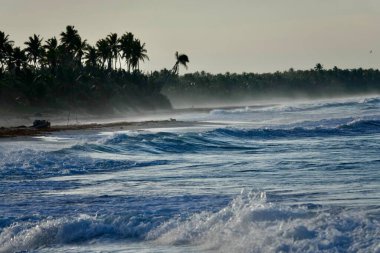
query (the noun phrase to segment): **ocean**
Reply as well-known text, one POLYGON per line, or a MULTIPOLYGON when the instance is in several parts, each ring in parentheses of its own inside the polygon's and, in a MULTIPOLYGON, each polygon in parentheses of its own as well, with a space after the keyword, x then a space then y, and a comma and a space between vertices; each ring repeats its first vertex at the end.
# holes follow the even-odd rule
POLYGON ((177 120, 203 123, 184 127, 109 132, 88 131, 58 132, 46 136, 0 139, 0 252, 238 252, 380 252, 380 96, 320 100, 202 111, 185 112, 176 116, 177 120))

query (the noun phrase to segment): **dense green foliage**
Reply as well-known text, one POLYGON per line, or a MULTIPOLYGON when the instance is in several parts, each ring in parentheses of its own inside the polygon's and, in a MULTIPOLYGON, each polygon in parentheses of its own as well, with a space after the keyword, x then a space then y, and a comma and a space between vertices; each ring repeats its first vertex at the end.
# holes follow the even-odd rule
POLYGON ((203 72, 192 73, 170 79, 164 87, 163 91, 171 100, 175 104, 182 104, 196 105, 217 102, 235 103, 247 100, 264 100, 272 98, 317 98, 365 94, 372 93, 380 93, 380 71, 372 69, 340 69, 336 67, 332 69, 325 70, 321 64, 317 64, 314 69, 308 70, 296 70, 290 69, 289 71, 281 72, 258 74, 251 73, 235 74, 227 73, 214 75, 203 72))
POLYGON ((153 80, 152 76, 141 73, 139 69, 140 62, 149 59, 146 53, 145 44, 136 39, 132 33, 126 33, 119 38, 116 33, 112 33, 105 38, 98 41, 94 47, 81 38, 77 30, 72 26, 67 26, 66 31, 61 33, 59 40, 54 37, 45 41, 38 35, 31 36, 25 44, 25 48, 15 47, 14 44, 4 32, 0 32, 0 106, 13 109, 48 108, 55 110, 60 110, 72 107, 85 109, 95 112, 107 112, 115 108, 120 110, 129 109, 137 110, 142 109, 171 108, 169 100, 160 93, 162 85, 158 80, 153 80), (126 66, 127 70, 121 67, 126 66))

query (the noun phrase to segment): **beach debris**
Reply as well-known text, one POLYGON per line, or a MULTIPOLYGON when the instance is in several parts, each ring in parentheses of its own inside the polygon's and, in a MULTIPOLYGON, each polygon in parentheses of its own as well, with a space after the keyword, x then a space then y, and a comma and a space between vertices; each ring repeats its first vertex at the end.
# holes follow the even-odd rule
POLYGON ((51 123, 49 121, 45 120, 34 120, 33 125, 32 127, 35 128, 39 129, 46 128, 50 128, 51 123))

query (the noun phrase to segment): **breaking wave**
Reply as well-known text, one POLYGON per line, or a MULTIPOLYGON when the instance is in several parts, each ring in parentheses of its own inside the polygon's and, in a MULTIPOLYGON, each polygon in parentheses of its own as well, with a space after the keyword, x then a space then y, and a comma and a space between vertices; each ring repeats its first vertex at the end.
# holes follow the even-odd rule
POLYGON ((280 128, 237 128, 227 127, 201 132, 176 133, 162 132, 157 133, 139 132, 121 133, 102 138, 94 142, 87 142, 78 144, 71 147, 56 151, 38 151, 27 149, 4 153, 0 153, 0 175, 4 178, 43 178, 60 175, 69 175, 93 173, 100 173, 112 170, 112 171, 123 170, 131 168, 153 166, 171 163, 170 161, 156 156, 162 154, 199 153, 206 151, 248 150, 258 147, 253 143, 245 142, 249 140, 262 140, 290 138, 303 138, 345 136, 364 134, 375 134, 380 133, 380 119, 355 119, 349 118, 317 122, 304 122, 280 128), (80 155, 90 153, 120 155, 130 155, 119 160, 111 159, 98 159, 80 155), (150 154, 153 159, 137 159, 140 154, 150 154))
POLYGON ((259 112, 299 112, 306 111, 323 110, 327 109, 332 108, 336 109, 342 107, 353 107, 357 106, 366 109, 378 108, 380 105, 380 97, 373 97, 369 98, 357 99, 352 99, 332 102, 330 101, 326 101, 302 103, 289 105, 284 105, 262 106, 248 106, 240 108, 228 109, 215 109, 210 112, 211 115, 220 115, 239 114, 259 112))
POLYGON ((250 192, 237 197, 226 207, 215 213, 198 213, 184 221, 172 219, 149 233, 148 237, 165 244, 196 244, 205 249, 212 249, 218 252, 349 252, 376 252, 380 250, 379 239, 375 239, 380 231, 378 222, 369 220, 361 214, 356 214, 341 210, 335 213, 327 212, 313 206, 306 205, 295 208, 283 207, 268 203, 265 193, 254 193, 250 192))
POLYGON ((285 207, 268 201, 265 192, 243 192, 226 205, 216 212, 199 212, 178 217, 171 217, 159 216, 146 218, 142 215, 126 216, 109 215, 105 216, 91 216, 83 214, 75 217, 48 218, 38 222, 17 222, 1 230, 0 237, 0 252, 4 253, 50 247, 55 245, 76 244, 100 239, 150 241, 154 243, 165 245, 188 245, 200 247, 200 249, 221 252, 380 252, 380 222, 366 217, 363 212, 354 212, 343 209, 335 209, 325 210, 322 206, 308 205, 303 205, 292 207, 285 207))
POLYGON ((379 115, 380 97, 371 98, 266 107, 247 107, 228 110, 215 110, 205 116, 203 112, 196 116, 206 121, 220 120, 228 123, 179 129, 132 131, 96 134, 92 133, 61 134, 43 139, 29 138, 0 142, 0 253, 21 252, 73 252, 104 251, 133 252, 135 243, 145 252, 163 252, 290 252, 380 252, 379 161, 380 120, 379 115), (241 188, 257 190, 238 194, 241 188), (119 249, 120 245, 128 250, 119 249))

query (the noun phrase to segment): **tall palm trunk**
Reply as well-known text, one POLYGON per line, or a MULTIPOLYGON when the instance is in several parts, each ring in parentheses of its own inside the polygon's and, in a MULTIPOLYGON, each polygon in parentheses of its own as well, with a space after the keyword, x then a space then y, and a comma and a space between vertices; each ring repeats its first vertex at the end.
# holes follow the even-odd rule
POLYGON ((112 58, 111 56, 108 60, 108 70, 111 70, 112 68, 112 58))

